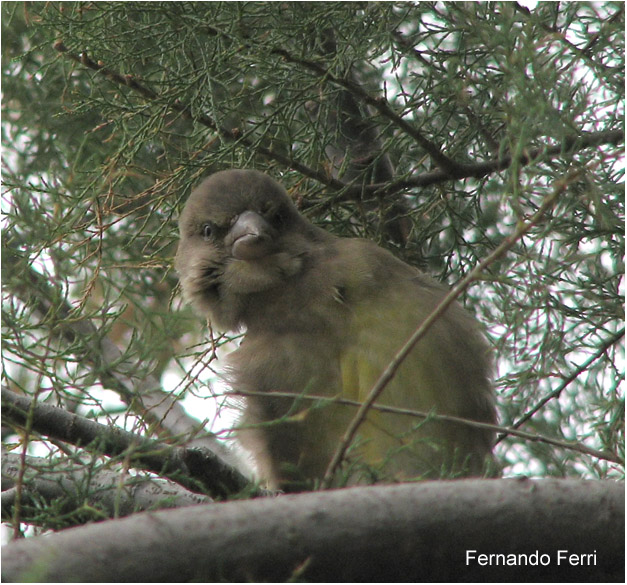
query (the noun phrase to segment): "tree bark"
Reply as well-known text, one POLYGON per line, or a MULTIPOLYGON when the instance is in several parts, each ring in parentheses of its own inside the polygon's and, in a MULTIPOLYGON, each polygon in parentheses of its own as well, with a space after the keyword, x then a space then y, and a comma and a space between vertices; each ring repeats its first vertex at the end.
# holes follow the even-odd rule
POLYGON ((169 478, 190 490, 199 492, 203 489, 208 493, 223 498, 247 489, 251 494, 259 491, 238 469, 230 465, 218 454, 203 446, 189 448, 172 446, 159 439, 153 439, 126 431, 116 426, 102 424, 46 403, 34 403, 30 398, 13 393, 2 386, 2 420, 13 424, 24 425, 30 412, 33 430, 45 436, 58 439, 83 447, 88 451, 113 456, 127 454, 130 459, 130 466, 144 469, 169 478))
POLYGON ((121 581, 279 581, 290 579, 330 582, 461 581, 624 581, 624 484, 598 481, 521 479, 517 480, 471 480, 364 487, 137 514, 133 517, 70 529, 56 534, 13 542, 3 548, 2 581, 36 580, 49 582, 72 581, 94 582, 121 581))
MULTIPOLYGON (((28 524, 48 526, 45 522, 52 520, 49 516, 41 513, 42 502, 55 505, 65 515, 58 523, 63 526, 84 522, 86 518, 125 516, 141 510, 188 506, 212 502, 211 498, 185 489, 175 482, 146 474, 131 475, 121 470, 94 469, 90 465, 69 461, 52 462, 42 458, 27 456, 24 461, 26 468, 20 502, 21 506, 19 521, 28 524), (75 514, 83 508, 83 514, 75 514)), ((18 496, 16 481, 22 461, 20 455, 2 452, 2 520, 11 519, 18 496)))

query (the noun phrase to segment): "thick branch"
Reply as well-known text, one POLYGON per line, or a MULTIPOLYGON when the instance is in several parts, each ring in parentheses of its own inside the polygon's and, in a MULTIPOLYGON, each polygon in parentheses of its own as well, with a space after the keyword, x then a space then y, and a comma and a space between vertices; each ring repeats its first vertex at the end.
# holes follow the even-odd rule
POLYGON ((32 429, 40 434, 94 450, 98 453, 110 456, 127 455, 131 466, 150 471, 167 477, 193 491, 203 490, 222 498, 250 487, 248 480, 236 469, 228 465, 212 452, 205 448, 191 448, 173 447, 158 440, 150 440, 112 425, 107 426, 66 411, 61 408, 46 404, 33 404, 29 398, 14 393, 2 387, 2 416, 3 420, 19 425, 25 424, 28 411, 32 412, 32 429))
MULTIPOLYGON (((60 508, 60 513, 68 514, 82 510, 82 520, 90 520, 126 516, 139 511, 188 506, 212 502, 211 498, 187 491, 175 483, 164 479, 147 476, 132 476, 125 472, 94 468, 81 462, 52 460, 27 456, 23 487, 21 495, 20 522, 41 525, 50 520, 50 516, 41 513, 41 499, 50 504, 54 501, 60 508)), ((17 495, 15 487, 21 464, 21 456, 10 453, 2 453, 2 519, 11 519, 17 495)), ((79 517, 75 517, 74 523, 81 521, 79 517)))
MULTIPOLYGON (((552 157, 601 145, 616 145, 624 141, 624 130, 612 130, 611 131, 585 132, 578 136, 567 137, 560 144, 536 148, 522 153, 514 159, 509 154, 502 157, 480 162, 464 164, 463 174, 455 178, 460 180, 468 178, 482 178, 490 174, 509 168, 515 160, 519 165, 524 166, 541 157, 552 157)), ((388 183, 373 184, 362 187, 348 186, 343 194, 347 198, 356 197, 364 192, 377 194, 383 196, 414 187, 423 187, 448 181, 454 179, 449 174, 441 170, 437 170, 413 176, 409 178, 388 183)))
POLYGON ((624 581, 624 487, 621 483, 563 480, 469 480, 355 488, 195 507, 147 514, 63 531, 56 534, 16 541, 2 548, 2 581, 18 581, 36 566, 38 579, 45 582, 264 581, 304 580, 324 582, 471 581, 624 581), (544 556, 545 563, 479 564, 478 554, 534 554, 544 556), (563 554, 591 554, 594 562, 571 564, 563 554))

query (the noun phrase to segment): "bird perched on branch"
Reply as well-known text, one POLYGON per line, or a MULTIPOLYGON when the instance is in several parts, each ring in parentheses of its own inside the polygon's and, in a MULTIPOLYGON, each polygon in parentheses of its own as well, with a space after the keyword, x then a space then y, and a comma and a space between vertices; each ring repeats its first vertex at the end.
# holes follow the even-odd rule
MULTIPOLYGON (((311 224, 299 213, 284 189, 268 175, 252 170, 225 170, 212 175, 193 191, 179 219, 180 241, 175 261, 184 296, 212 326, 224 331, 246 330, 243 343, 229 357, 230 382, 234 393, 244 395, 246 403, 241 432, 243 444, 253 452, 261 478, 271 487, 290 491, 314 487, 321 479, 358 407, 345 401, 363 402, 383 371, 418 326, 433 310, 447 292, 439 284, 368 240, 337 237, 311 224), (325 396, 327 400, 309 400, 311 396, 325 396)), ((377 404, 493 423, 495 416, 491 386, 489 350, 475 320, 456 302, 437 320, 409 354, 377 400, 377 404)), ((460 423, 413 416, 372 408, 358 430, 356 443, 349 450, 334 484, 462 475, 480 475, 491 457, 493 432, 460 423)))

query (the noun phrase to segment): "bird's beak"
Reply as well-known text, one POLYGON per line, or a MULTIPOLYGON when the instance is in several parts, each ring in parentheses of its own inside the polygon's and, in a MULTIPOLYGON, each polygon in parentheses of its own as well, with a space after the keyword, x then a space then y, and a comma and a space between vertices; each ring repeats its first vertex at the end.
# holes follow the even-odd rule
POLYGON ((272 252, 275 231, 269 223, 260 215, 251 211, 245 211, 237 217, 224 242, 232 246, 232 254, 234 258, 247 261, 258 259, 267 255, 272 252))

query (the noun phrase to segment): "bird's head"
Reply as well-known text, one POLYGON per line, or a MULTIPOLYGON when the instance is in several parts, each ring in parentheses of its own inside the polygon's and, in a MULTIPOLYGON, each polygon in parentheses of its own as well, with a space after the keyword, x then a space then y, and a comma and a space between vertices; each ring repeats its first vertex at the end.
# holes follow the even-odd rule
POLYGON ((318 230, 300 215, 284 189, 266 174, 252 170, 226 170, 211 175, 192 192, 179 219, 180 240, 175 262, 185 296, 199 312, 223 329, 235 329, 241 325, 241 313, 251 296, 279 286, 302 271, 307 251, 318 230))

